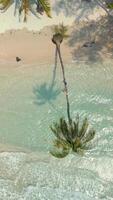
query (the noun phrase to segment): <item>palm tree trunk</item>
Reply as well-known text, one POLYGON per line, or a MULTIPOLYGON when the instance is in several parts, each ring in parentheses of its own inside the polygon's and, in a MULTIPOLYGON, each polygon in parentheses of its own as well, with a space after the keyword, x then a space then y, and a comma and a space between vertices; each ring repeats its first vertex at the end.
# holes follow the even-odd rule
POLYGON ((56 46, 55 53, 55 63, 53 71, 53 75, 51 84, 51 88, 54 86, 55 82, 56 75, 57 63, 58 51, 57 53, 57 48, 56 46))
POLYGON ((65 77, 65 73, 64 66, 62 58, 60 49, 60 45, 58 45, 56 44, 57 51, 59 56, 60 61, 62 70, 63 80, 65 92, 67 105, 67 110, 68 120, 71 125, 71 123, 72 121, 70 113, 70 106, 68 94, 67 82, 65 77))

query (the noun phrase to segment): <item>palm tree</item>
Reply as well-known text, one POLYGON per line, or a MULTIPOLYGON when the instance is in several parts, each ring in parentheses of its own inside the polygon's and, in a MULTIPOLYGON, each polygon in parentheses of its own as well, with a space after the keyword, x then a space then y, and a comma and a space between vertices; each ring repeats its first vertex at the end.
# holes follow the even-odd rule
POLYGON ((22 14, 24 15, 24 22, 28 21, 27 20, 27 16, 29 11, 36 16, 39 16, 36 14, 40 13, 38 14, 43 14, 45 12, 48 17, 51 17, 51 12, 50 14, 51 10, 49 0, 0 0, 0 6, 1 4, 0 10, 2 10, 4 12, 13 4, 15 3, 15 9, 14 14, 16 14, 16 10, 18 10, 19 16, 22 14))
POLYGON ((78 149, 82 149, 85 147, 86 143, 93 139, 95 135, 95 131, 92 129, 93 130, 89 130, 89 126, 88 121, 87 119, 84 120, 82 125, 80 129, 79 124, 79 118, 78 116, 76 121, 72 120, 70 112, 70 105, 69 100, 67 83, 65 75, 65 70, 61 54, 60 46, 63 41, 63 34, 59 32, 56 32, 53 36, 52 41, 56 46, 56 50, 57 50, 61 66, 63 79, 64 86, 65 92, 66 101, 67 105, 67 109, 68 123, 64 118, 60 118, 60 120, 58 123, 54 123, 53 126, 50 127, 56 138, 54 142, 55 149, 56 148, 61 150, 59 151, 50 151, 51 154, 56 157, 62 158, 66 156, 69 153, 70 149, 75 152, 78 152, 78 149))

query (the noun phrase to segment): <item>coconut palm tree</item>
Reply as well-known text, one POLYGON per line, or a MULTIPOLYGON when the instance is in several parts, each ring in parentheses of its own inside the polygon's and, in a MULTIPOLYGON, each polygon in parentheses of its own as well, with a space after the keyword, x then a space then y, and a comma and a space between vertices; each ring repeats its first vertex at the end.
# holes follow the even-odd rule
POLYGON ((13 4, 15 4, 15 9, 14 14, 16 14, 16 10, 18 10, 19 17, 20 15, 24 15, 24 22, 28 21, 27 20, 27 16, 29 12, 30 11, 33 15, 38 16, 38 13, 42 15, 45 12, 48 17, 51 17, 51 12, 50 14, 51 10, 49 0, 0 0, 0 10, 4 12, 13 4))
POLYGON ((70 105, 69 100, 67 83, 65 75, 65 71, 64 64, 62 59, 60 46, 63 41, 63 36, 60 32, 56 32, 53 36, 52 41, 56 46, 56 50, 57 50, 61 66, 62 70, 62 72, 64 87, 65 94, 67 106, 67 110, 68 122, 63 118, 60 118, 60 120, 58 123, 54 123, 53 126, 50 127, 56 138, 54 142, 54 146, 57 148, 53 151, 50 151, 51 154, 56 157, 61 158, 65 157, 70 151, 70 149, 75 152, 78 152, 78 149, 82 149, 85 147, 86 143, 93 139, 95 135, 95 131, 94 130, 90 130, 89 127, 88 120, 86 119, 84 120, 82 125, 80 129, 79 122, 79 118, 78 116, 76 121, 72 120, 70 112, 70 105), (60 149, 60 151, 57 150, 60 149))

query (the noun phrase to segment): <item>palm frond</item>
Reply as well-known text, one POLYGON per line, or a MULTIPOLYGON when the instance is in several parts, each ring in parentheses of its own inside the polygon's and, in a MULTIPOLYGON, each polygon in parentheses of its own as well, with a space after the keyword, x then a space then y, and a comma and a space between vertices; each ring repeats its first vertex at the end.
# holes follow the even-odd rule
POLYGON ((0 0, 0 10, 4 11, 5 12, 14 2, 15 6, 14 11, 14 15, 16 14, 16 10, 18 10, 19 14, 19 16, 24 15, 24 22, 28 21, 27 20, 27 16, 29 12, 30 11, 33 15, 38 16, 37 13, 41 14, 41 15, 45 12, 48 17, 51 17, 50 10, 51 12, 51 7, 49 1, 50 0, 20 0, 22 1, 16 0, 0 0))
POLYGON ((83 123, 79 132, 79 136, 81 140, 85 135, 87 131, 89 124, 87 119, 86 117, 83 121, 83 123))
POLYGON ((89 130, 85 137, 84 139, 83 137, 83 144, 85 144, 92 140, 95 136, 96 132, 95 134, 95 130, 91 129, 93 130, 89 130))
POLYGON ((11 0, 0 0, 0 6, 1 4, 0 11, 1 9, 4 13, 13 3, 13 1, 11 0))
POLYGON ((63 140, 56 139, 55 141, 54 139, 54 147, 59 148, 60 150, 60 148, 64 150, 69 150, 71 147, 71 145, 65 141, 63 140))
POLYGON ((30 9, 30 4, 29 0, 22 0, 21 7, 20 5, 19 12, 20 16, 23 11, 24 13, 24 22, 28 21, 27 20, 27 16, 30 9))
POLYGON ((63 158, 68 155, 71 148, 71 146, 65 141, 61 139, 58 139, 54 140, 54 145, 55 149, 49 152, 52 154, 52 155, 58 158, 63 158))
POLYGON ((31 3, 29 9, 32 14, 37 18, 40 19, 39 14, 34 8, 32 4, 31 3))
POLYGON ((61 130, 58 124, 56 123, 54 123, 52 127, 51 125, 50 128, 56 137, 56 138, 61 139, 62 139, 62 135, 61 130))
POLYGON ((82 145, 81 141, 79 137, 76 137, 76 139, 73 144, 72 146, 72 150, 75 152, 77 152, 78 147, 79 149, 83 146, 82 145))
POLYGON ((64 135, 65 140, 69 142, 70 144, 70 138, 68 132, 69 132, 68 127, 68 125, 64 118, 60 118, 59 124, 63 137, 64 135))
POLYGON ((62 158, 66 157, 69 153, 69 151, 64 151, 60 152, 56 151, 50 151, 50 154, 57 158, 62 158))
POLYGON ((65 27, 63 23, 62 23, 58 25, 55 25, 53 28, 53 33, 56 34, 61 34, 64 40, 65 39, 69 37, 70 36, 66 33, 68 32, 68 28, 66 25, 65 27))
POLYGON ((42 6, 44 11, 45 11, 46 15, 51 18, 51 7, 49 1, 50 0, 36 0, 39 1, 42 6))

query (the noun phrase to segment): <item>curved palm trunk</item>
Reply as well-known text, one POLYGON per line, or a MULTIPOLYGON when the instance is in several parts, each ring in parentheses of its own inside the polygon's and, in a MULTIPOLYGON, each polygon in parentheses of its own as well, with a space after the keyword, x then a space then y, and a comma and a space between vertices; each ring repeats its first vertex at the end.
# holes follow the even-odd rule
POLYGON ((55 53, 55 63, 53 71, 53 75, 51 85, 51 89, 54 85, 55 83, 56 73, 57 65, 57 61, 58 55, 57 48, 56 46, 55 53))
POLYGON ((67 105, 67 110, 68 120, 71 125, 71 123, 72 121, 70 113, 70 107, 68 94, 67 81, 66 83, 65 73, 64 66, 62 58, 60 49, 60 45, 56 44, 57 51, 59 56, 60 61, 62 70, 63 80, 65 92, 67 105))

